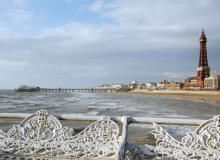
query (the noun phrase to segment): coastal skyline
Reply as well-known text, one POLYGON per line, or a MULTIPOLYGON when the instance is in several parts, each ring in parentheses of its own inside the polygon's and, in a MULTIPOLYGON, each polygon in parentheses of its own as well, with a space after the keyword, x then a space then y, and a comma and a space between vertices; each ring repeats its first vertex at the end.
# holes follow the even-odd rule
POLYGON ((132 80, 136 80, 141 82, 166 80, 182 81, 187 77, 195 74, 195 69, 198 65, 199 49, 199 44, 198 39, 203 27, 208 38, 207 47, 209 63, 212 71, 216 70, 220 73, 220 45, 219 47, 220 37, 219 31, 220 25, 219 19, 220 13, 219 8, 220 2, 216 0, 210 1, 206 0, 186 1, 165 1, 141 0, 137 2, 130 0, 115 0, 111 1, 99 0, 88 0, 78 1, 72 0, 54 1, 48 0, 44 1, 22 0, 0 0, 0 51, 0 70, 1 74, 0 83, 0 88, 15 88, 23 84, 47 87, 89 87, 107 83, 127 83, 132 80))

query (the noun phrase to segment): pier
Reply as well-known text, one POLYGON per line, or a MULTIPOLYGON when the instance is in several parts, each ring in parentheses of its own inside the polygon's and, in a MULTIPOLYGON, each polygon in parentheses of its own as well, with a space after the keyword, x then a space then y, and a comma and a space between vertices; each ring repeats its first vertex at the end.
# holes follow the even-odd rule
POLYGON ((92 92, 90 93, 97 92, 105 92, 112 93, 119 92, 119 89, 117 88, 89 88, 79 89, 75 89, 59 88, 40 88, 40 92, 59 92, 63 93, 64 91, 64 93, 79 92, 92 92))

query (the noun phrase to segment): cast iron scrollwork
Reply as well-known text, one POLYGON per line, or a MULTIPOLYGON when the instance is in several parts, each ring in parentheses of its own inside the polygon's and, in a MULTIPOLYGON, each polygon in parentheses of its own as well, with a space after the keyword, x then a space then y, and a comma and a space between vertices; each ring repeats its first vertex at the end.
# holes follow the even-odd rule
POLYGON ((19 157, 38 157, 48 158, 53 157, 53 159, 59 158, 66 159, 88 159, 109 158, 114 157, 115 152, 118 148, 120 130, 116 122, 112 121, 109 117, 103 117, 103 119, 95 122, 90 125, 78 134, 73 135, 74 133, 73 129, 63 127, 58 119, 44 110, 41 110, 27 118, 19 125, 15 125, 6 133, 0 130, 0 155, 12 156, 19 157))
POLYGON ((161 156, 162 160, 165 157, 169 157, 173 159, 184 160, 190 160, 194 159, 205 160, 219 160, 220 158, 220 128, 219 124, 220 120, 219 116, 217 116, 212 119, 209 120, 202 124, 197 128, 195 132, 191 133, 186 133, 188 134, 184 137, 183 137, 181 142, 180 142, 175 139, 161 127, 159 125, 155 124, 154 125, 154 130, 153 134, 155 135, 156 141, 156 147, 151 147, 155 153, 156 153, 161 156))

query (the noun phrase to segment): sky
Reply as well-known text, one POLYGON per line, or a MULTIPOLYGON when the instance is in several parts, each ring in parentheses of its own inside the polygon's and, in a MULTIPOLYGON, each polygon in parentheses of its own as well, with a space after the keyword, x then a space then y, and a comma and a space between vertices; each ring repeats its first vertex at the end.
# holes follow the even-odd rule
POLYGON ((126 84, 133 80, 143 83, 153 81, 160 81, 165 79, 171 81, 182 81, 188 77, 195 75, 199 57, 199 37, 203 27, 208 40, 207 44, 209 65, 212 71, 216 70, 220 74, 220 1, 218 0, 40 0, 0 0, 0 89, 13 89, 25 84, 26 85, 54 88, 80 88, 96 86, 101 84, 118 83, 126 84))

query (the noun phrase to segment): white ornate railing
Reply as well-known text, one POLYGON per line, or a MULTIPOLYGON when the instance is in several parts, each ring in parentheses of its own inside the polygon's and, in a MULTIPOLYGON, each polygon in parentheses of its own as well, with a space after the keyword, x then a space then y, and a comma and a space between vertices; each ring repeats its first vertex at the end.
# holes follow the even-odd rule
MULTIPOLYGON (((54 116, 43 110, 41 110, 27 118, 18 125, 15 125, 6 133, 0 130, 0 153, 2 156, 26 158, 34 158, 43 159, 47 158, 70 159, 120 159, 124 155, 122 148, 124 148, 124 138, 126 138, 124 134, 120 135, 120 130, 118 124, 110 119, 110 117, 103 116, 101 119, 93 123, 86 128, 81 132, 77 134, 74 134, 74 130, 70 128, 63 127, 58 119, 54 116)), ((126 118, 123 118, 122 121, 126 120, 126 118)))
POLYGON ((84 116, 64 115, 64 114, 53 116, 43 109, 33 114, 12 114, 0 113, 0 117, 8 118, 11 117, 27 118, 18 125, 14 125, 7 133, 0 130, 0 159, 24 159, 30 160, 34 159, 41 160, 80 159, 94 159, 103 160, 107 159, 122 160, 164 159, 193 160, 193 159, 210 160, 216 160, 220 159, 220 121, 219 116, 205 122, 202 120, 184 120, 161 119, 134 117, 119 117, 97 116, 84 116), (195 132, 187 134, 180 142, 175 139, 161 127, 158 124, 154 123, 154 133, 156 140, 156 146, 138 147, 132 144, 127 143, 128 125, 130 123, 151 123, 154 122, 168 124, 177 124, 194 125, 202 122, 195 132), (74 129, 63 127, 59 120, 60 119, 91 120, 97 120, 79 133, 75 133, 74 129))
POLYGON ((197 128, 195 132, 191 133, 186 133, 188 134, 184 137, 183 137, 181 142, 180 142, 175 139, 161 127, 159 125, 155 124, 154 125, 154 130, 153 134, 155 135, 156 141, 156 147, 152 147, 152 149, 162 159, 164 159, 168 157, 172 159, 183 160, 190 160, 194 159, 205 160, 219 160, 220 158, 220 118, 219 116, 215 116, 215 117, 203 123, 197 128))

